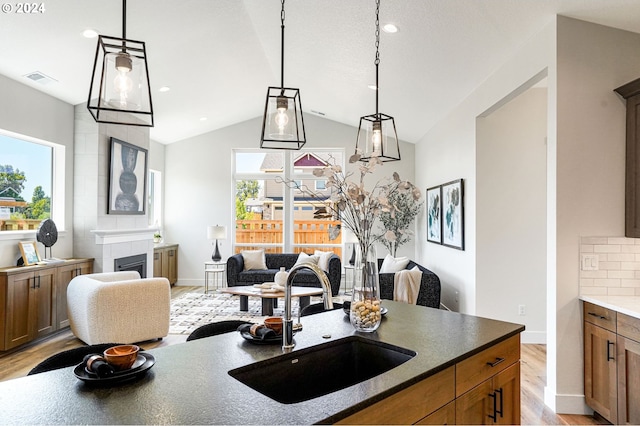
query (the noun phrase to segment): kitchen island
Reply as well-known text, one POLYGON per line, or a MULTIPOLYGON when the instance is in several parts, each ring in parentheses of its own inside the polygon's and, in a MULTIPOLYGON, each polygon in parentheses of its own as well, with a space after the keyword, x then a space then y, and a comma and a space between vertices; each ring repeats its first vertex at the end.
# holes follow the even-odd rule
MULTIPOLYGON (((306 401, 288 404, 278 402, 254 390, 229 375, 227 371, 281 355, 283 350, 277 345, 253 345, 235 332, 152 350, 156 363, 145 376, 131 383, 101 388, 85 384, 75 377, 72 367, 0 383, 0 424, 167 424, 301 424, 358 421, 358 413, 367 413, 367 407, 393 400, 395 396, 449 372, 456 376, 455 393, 451 400, 472 392, 463 381, 474 377, 485 367, 477 368, 472 364, 477 358, 483 364, 495 364, 504 369, 512 361, 502 362, 490 351, 509 342, 517 343, 517 354, 512 366, 519 368, 519 335, 525 326, 384 300, 384 306, 389 309, 379 329, 373 334, 356 333, 342 311, 336 310, 302 318, 303 331, 295 335, 296 351, 355 335, 407 349, 417 354, 406 362, 382 374, 346 388, 306 401), (487 361, 478 358, 491 355, 487 361)), ((443 390, 439 387, 431 389, 422 388, 420 397, 430 401, 443 390)), ((519 377, 518 373, 517 411, 519 420, 519 377)), ((483 384, 491 379, 478 378, 483 384)))

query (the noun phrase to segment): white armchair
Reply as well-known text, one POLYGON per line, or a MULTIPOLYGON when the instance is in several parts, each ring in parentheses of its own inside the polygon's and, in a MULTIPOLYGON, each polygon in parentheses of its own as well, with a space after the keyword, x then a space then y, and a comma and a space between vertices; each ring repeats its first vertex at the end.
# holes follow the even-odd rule
POLYGON ((171 294, 169 281, 165 278, 140 278, 139 272, 131 271, 100 273, 77 276, 71 280, 67 290, 67 306, 71 329, 74 335, 88 344, 108 343, 112 342, 123 343, 132 343, 164 337, 168 334, 170 318, 170 302, 171 294))

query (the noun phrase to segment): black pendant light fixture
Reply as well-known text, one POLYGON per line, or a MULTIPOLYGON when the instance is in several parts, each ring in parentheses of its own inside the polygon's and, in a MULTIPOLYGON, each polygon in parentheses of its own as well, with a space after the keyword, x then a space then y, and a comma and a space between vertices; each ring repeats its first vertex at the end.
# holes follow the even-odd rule
POLYGON ((281 14, 281 87, 269 87, 267 95, 263 120, 260 148, 298 150, 306 144, 306 138, 299 89, 284 87, 284 51, 285 11, 284 6, 285 0, 281 0, 282 5, 281 14))
POLYGON ((99 35, 87 106, 96 122, 105 123, 153 127, 153 110, 147 63, 145 42, 126 39, 126 0, 123 0, 122 25, 122 38, 99 35))
POLYGON ((367 162, 373 157, 377 157, 381 162, 396 161, 401 159, 400 155, 399 144, 394 118, 386 114, 379 112, 379 94, 380 90, 379 81, 379 72, 380 56, 379 52, 380 38, 379 12, 380 0, 376 0, 376 19, 375 23, 376 27, 376 43, 375 41, 376 51, 375 59, 376 81, 375 94, 376 102, 376 113, 361 117, 356 144, 354 157, 360 161, 367 162))

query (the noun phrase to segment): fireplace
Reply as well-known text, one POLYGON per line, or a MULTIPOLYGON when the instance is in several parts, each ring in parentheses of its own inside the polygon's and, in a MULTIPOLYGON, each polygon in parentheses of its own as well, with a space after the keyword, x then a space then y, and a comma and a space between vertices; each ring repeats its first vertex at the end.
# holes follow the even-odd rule
POLYGON ((141 278, 146 278, 147 266, 147 254, 139 254, 136 255, 118 258, 114 260, 114 271, 136 271, 140 273, 141 278))

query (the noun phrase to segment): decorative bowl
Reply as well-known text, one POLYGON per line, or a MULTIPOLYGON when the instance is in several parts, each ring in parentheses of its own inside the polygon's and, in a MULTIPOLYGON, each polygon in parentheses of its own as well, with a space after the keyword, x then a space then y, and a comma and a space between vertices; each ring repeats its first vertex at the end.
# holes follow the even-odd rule
POLYGON ((283 321, 282 317, 269 317, 264 320, 264 322, 265 326, 275 331, 278 335, 282 334, 283 322, 283 321))
POLYGON ((139 351, 139 347, 135 345, 120 345, 111 347, 105 350, 103 354, 107 362, 117 370, 124 370, 129 369, 133 365, 137 358, 137 355, 139 351))

